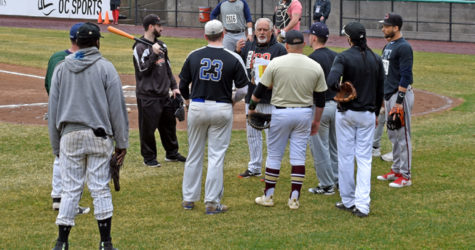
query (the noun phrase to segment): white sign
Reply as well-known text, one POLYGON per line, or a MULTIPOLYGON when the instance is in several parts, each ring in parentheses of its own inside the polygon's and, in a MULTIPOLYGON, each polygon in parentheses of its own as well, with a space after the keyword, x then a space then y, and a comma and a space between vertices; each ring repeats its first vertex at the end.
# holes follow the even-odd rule
MULTIPOLYGON (((100 12, 104 19, 106 11, 110 11, 110 0, 0 0, 0 15, 28 16, 35 17, 69 18, 70 19, 97 19, 100 12)), ((109 19, 112 17, 110 12, 109 14, 109 19)))

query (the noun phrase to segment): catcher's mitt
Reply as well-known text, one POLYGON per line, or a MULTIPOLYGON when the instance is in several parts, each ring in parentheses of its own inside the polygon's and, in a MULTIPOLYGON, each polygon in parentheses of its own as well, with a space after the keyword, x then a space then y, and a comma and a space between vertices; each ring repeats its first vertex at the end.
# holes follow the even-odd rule
POLYGON ((350 81, 346 81, 340 84, 340 90, 339 90, 334 98, 335 101, 338 102, 343 103, 348 102, 356 98, 357 96, 356 90, 350 81))
POLYGON ((271 118, 271 114, 266 114, 258 112, 254 112, 256 113, 250 113, 247 118, 248 118, 247 121, 250 126, 256 129, 261 130, 266 129, 270 127, 271 118))
POLYGON ((387 128, 390 130, 395 130, 405 126, 404 117, 404 112, 403 108, 397 107, 393 107, 390 111, 388 115, 387 122, 387 128))
POLYGON ((120 169, 122 165, 120 165, 118 164, 117 153, 114 153, 111 158, 110 163, 110 170, 112 181, 113 179, 114 187, 115 191, 120 191, 120 169))

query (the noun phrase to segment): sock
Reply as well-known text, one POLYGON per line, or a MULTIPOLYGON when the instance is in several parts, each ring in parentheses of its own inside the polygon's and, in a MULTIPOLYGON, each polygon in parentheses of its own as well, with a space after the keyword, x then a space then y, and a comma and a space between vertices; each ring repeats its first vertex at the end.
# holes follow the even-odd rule
POLYGON ((292 166, 291 175, 291 190, 290 198, 294 198, 298 199, 300 195, 301 188, 304 180, 305 174, 305 167, 306 166, 303 165, 299 166, 292 166))
POLYGON ((97 220, 100 233, 101 241, 102 242, 106 242, 111 241, 110 232, 111 234, 111 216, 110 218, 103 220, 97 220))
POLYGON ((68 239, 70 231, 72 227, 73 226, 59 225, 58 228, 59 235, 58 237, 58 241, 64 242, 68 242, 68 239))
POLYGON ((273 195, 276 184, 277 181, 279 176, 280 170, 278 169, 273 169, 266 167, 265 174, 265 188, 264 192, 267 198, 268 197, 271 195, 273 195))

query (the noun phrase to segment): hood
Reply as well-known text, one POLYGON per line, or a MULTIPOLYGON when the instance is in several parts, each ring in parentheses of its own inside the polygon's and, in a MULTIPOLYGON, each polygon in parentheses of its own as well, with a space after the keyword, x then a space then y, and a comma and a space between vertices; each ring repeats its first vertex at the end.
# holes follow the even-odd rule
POLYGON ((75 73, 81 72, 93 64, 97 61, 102 58, 102 56, 99 51, 96 47, 88 47, 90 48, 81 49, 65 58, 65 64, 67 69, 75 73))

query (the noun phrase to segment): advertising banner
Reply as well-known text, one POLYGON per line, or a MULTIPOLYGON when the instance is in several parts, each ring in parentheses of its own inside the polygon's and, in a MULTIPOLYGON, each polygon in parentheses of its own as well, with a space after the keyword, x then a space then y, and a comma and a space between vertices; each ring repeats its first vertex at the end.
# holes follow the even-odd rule
POLYGON ((110 10, 110 0, 0 0, 0 15, 28 16, 33 17, 69 18, 70 19, 97 19, 100 12, 104 18, 105 12, 110 10))

